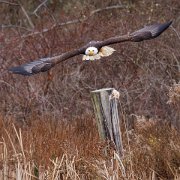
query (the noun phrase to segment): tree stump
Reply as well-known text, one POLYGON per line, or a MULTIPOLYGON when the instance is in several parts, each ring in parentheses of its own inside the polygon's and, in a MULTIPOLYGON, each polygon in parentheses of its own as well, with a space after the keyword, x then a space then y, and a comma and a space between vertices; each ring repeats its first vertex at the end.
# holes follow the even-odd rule
POLYGON ((119 118, 117 105, 118 99, 112 97, 112 92, 116 89, 112 88, 103 88, 105 89, 94 90, 96 91, 91 91, 91 95, 95 112, 98 129, 99 134, 101 139, 104 140, 109 140, 115 145, 115 149, 117 153, 118 153, 120 157, 123 155, 123 151, 122 140, 121 135, 119 118))

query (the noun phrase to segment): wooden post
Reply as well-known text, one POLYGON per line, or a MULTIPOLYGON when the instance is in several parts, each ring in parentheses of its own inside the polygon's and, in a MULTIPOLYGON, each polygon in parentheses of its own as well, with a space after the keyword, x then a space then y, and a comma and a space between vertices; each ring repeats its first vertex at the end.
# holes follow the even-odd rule
POLYGON ((104 140, 109 140, 114 143, 116 150, 120 157, 122 156, 123 150, 121 135, 119 119, 117 105, 117 100, 116 98, 112 98, 112 92, 116 89, 112 88, 103 88, 105 89, 94 90, 96 91, 91 91, 91 95, 93 103, 95 113, 98 127, 99 134, 101 139, 104 140))

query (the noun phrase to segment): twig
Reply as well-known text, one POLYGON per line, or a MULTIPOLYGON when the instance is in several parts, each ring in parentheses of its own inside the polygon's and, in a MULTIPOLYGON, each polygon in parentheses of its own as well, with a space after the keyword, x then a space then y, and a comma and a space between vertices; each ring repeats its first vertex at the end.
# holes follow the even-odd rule
MULTIPOLYGON (((103 11, 109 10, 122 8, 126 8, 126 6, 122 5, 113 5, 115 6, 110 6, 103 8, 101 8, 91 11, 89 16, 85 16, 82 18, 76 19, 61 23, 55 24, 50 28, 46 29, 44 29, 40 32, 38 31, 25 35, 21 36, 22 38, 26 38, 28 37, 37 35, 48 32, 52 30, 57 27, 62 26, 70 25, 78 23, 81 23, 85 21, 90 17, 94 15, 103 11)), ((34 30, 34 25, 31 20, 27 13, 23 7, 22 5, 12 3, 15 5, 19 5, 24 13, 26 17, 27 18, 29 23, 34 30)), ((12 28, 10 27, 15 28, 13 27, 18 28, 25 29, 22 27, 11 25, 1 25, 2 28, 12 28)), ((46 0, 38 6, 34 11, 33 13, 36 13, 39 8, 47 2, 47 0, 46 0)), ((7 3, 9 2, 4 1, 7 3)), ((29 31, 31 30, 26 29, 29 31)))
POLYGON ((19 6, 19 4, 6 1, 0 0, 0 3, 3 3, 15 6, 19 6))
POLYGON ((45 5, 48 0, 43 1, 39 6, 38 4, 38 6, 33 12, 33 14, 36 14, 39 9, 44 5, 45 5))
POLYGON ((25 27, 16 25, 10 25, 12 24, 8 25, 2 24, 1 26, 0 24, 0 28, 3 29, 8 28, 12 28, 23 29, 27 31, 31 31, 32 33, 32 29, 29 29, 25 27))
POLYGON ((29 16, 25 9, 21 4, 9 2, 7 1, 0 0, 0 3, 3 3, 16 6, 20 6, 22 10, 22 11, 26 17, 32 29, 34 29, 34 25, 29 16))
POLYGON ((180 35, 176 29, 171 25, 172 30, 175 32, 179 40, 180 40, 180 35))
POLYGON ((30 26, 31 26, 32 29, 34 29, 34 25, 30 18, 28 14, 24 8, 21 4, 19 4, 22 10, 28 21, 30 26))
POLYGON ((109 6, 104 8, 100 8, 92 11, 90 14, 90 16, 91 16, 97 13, 107 10, 117 9, 126 8, 126 6, 124 5, 112 5, 114 6, 109 6))
POLYGON ((91 11, 89 16, 85 16, 81 18, 68 21, 63 23, 59 23, 54 25, 50 28, 48 29, 43 29, 40 33, 39 31, 31 33, 27 35, 23 35, 22 38, 27 38, 27 37, 36 35, 40 34, 45 33, 52 30, 57 27, 62 26, 70 25, 72 24, 81 23, 85 21, 90 17, 98 13, 103 11, 122 8, 126 8, 126 6, 122 5, 113 5, 115 6, 110 6, 103 8, 99 9, 101 8, 91 11))
POLYGON ((178 59, 173 52, 172 54, 177 64, 178 72, 180 72, 180 63, 178 59))

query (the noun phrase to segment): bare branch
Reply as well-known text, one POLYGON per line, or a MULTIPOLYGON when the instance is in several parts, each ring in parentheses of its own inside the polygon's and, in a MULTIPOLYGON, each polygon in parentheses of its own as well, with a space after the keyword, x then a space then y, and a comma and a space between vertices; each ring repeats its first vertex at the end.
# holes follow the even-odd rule
POLYGON ((32 29, 34 29, 34 25, 31 19, 25 9, 21 4, 19 4, 22 10, 28 21, 30 26, 31 26, 32 29))
POLYGON ((180 63, 178 59, 174 53, 172 53, 173 56, 175 60, 177 65, 178 71, 180 74, 180 63))
POLYGON ((117 9, 126 8, 126 6, 124 5, 116 5, 112 6, 108 6, 104 8, 100 8, 92 11, 90 14, 90 16, 91 16, 97 13, 108 10, 117 9))
POLYGON ((178 31, 172 26, 171 27, 172 29, 176 34, 179 40, 180 40, 180 35, 178 31))
POLYGON ((43 1, 39 6, 38 4, 38 6, 33 12, 33 14, 36 14, 39 9, 46 4, 48 0, 43 1))
POLYGON ((50 28, 48 29, 43 29, 40 33, 39 31, 31 33, 27 35, 23 35, 22 38, 27 38, 27 37, 36 35, 40 34, 45 33, 52 30, 57 27, 62 26, 70 25, 78 23, 81 23, 85 21, 90 17, 94 15, 103 11, 109 10, 116 9, 126 8, 126 6, 122 5, 113 5, 115 6, 110 6, 103 8, 101 8, 91 11, 89 16, 85 16, 81 18, 68 21, 63 23, 59 23, 54 25, 50 28))
POLYGON ((0 0, 0 3, 3 3, 15 6, 19 6, 19 4, 6 1, 0 0))
POLYGON ((0 0, 0 3, 3 3, 16 6, 20 6, 22 11, 27 19, 32 29, 34 29, 34 25, 28 14, 25 9, 20 3, 18 4, 19 3, 14 3, 2 0, 0 0))
MULTIPOLYGON (((104 8, 100 8, 92 11, 90 12, 89 16, 85 16, 81 18, 72 20, 66 22, 55 24, 50 28, 44 29, 40 32, 38 31, 31 33, 30 34, 21 36, 22 38, 26 38, 32 36, 38 35, 44 33, 45 33, 54 29, 55 28, 56 28, 60 26, 72 25, 73 24, 81 23, 85 21, 90 17, 94 15, 103 11, 122 8, 126 8, 126 6, 122 5, 116 5, 112 6, 109 6, 104 8)), ((12 5, 16 5, 20 6, 28 21, 32 29, 34 29, 34 25, 30 18, 28 14, 22 5, 18 4, 12 3, 12 5)), ((19 28, 24 29, 26 29, 22 27, 13 25, 12 25, 1 25, 1 28, 19 28)), ((34 13, 36 13, 41 6, 46 5, 44 4, 48 1, 46 0, 42 2, 33 12, 34 13)), ((0 2, 9 3, 9 2, 4 1, 0 1, 0 2)), ((31 30, 27 29, 26 30, 30 31, 31 30)))
POLYGON ((32 32, 32 29, 29 29, 25 27, 16 25, 8 24, 10 25, 1 24, 3 25, 0 25, 1 30, 2 29, 9 28, 14 28, 21 29, 32 32))

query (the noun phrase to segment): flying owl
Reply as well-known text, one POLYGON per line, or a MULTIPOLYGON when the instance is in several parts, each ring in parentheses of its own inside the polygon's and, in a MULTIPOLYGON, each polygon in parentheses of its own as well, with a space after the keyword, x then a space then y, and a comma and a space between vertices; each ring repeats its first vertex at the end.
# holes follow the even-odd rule
POLYGON ((140 42, 140 41, 152 39, 157 37, 169 27, 172 23, 172 21, 166 23, 160 24, 157 23, 152 25, 146 26, 143 28, 132 33, 129 33, 125 35, 112 37, 103 41, 92 41, 78 49, 73 50, 54 57, 43 58, 29 63, 21 65, 22 66, 13 67, 9 69, 12 73, 24 75, 31 75, 47 71, 56 65, 75 56, 82 54, 83 56, 82 60, 85 61, 92 61, 100 59, 103 57, 106 57, 112 55, 115 50, 114 48, 108 46, 110 45, 118 43, 127 42, 125 41, 134 42, 140 42))

